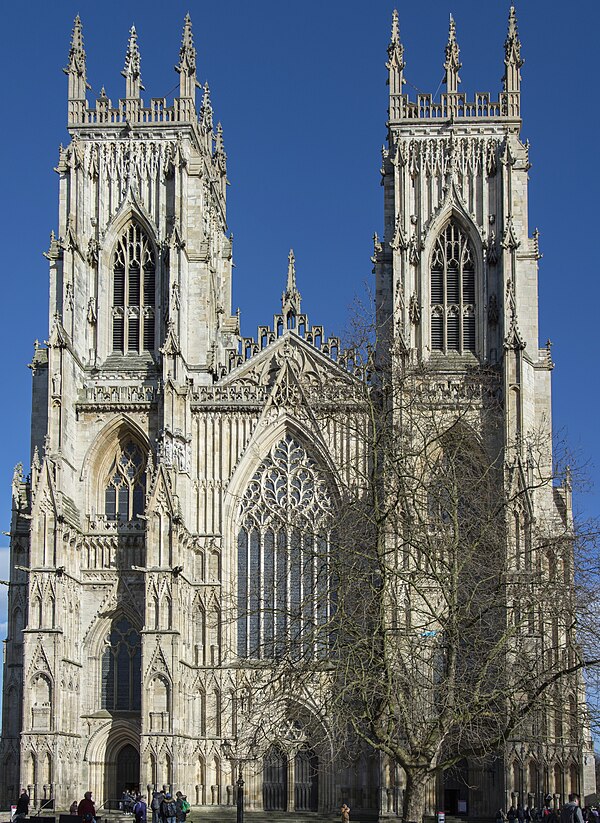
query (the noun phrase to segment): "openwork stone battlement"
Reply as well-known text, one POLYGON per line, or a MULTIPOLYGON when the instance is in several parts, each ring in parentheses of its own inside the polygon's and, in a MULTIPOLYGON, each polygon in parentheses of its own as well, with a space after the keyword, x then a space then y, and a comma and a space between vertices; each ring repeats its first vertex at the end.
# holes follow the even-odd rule
POLYGON ((460 51, 456 37, 456 27, 454 19, 450 16, 449 34, 443 66, 445 73, 443 81, 446 87, 446 93, 442 94, 439 102, 435 102, 431 94, 418 94, 415 102, 410 100, 408 95, 404 93, 404 70, 406 66, 404 59, 404 48, 400 38, 398 12, 393 12, 391 40, 388 49, 388 64, 390 96, 389 103, 389 121, 391 125, 404 121, 426 120, 491 119, 520 120, 520 69, 523 64, 521 57, 521 45, 518 33, 515 9, 510 7, 507 38, 504 45, 505 53, 504 63, 503 88, 498 100, 492 100, 490 93, 476 93, 472 101, 459 91, 461 63, 459 59, 460 51))

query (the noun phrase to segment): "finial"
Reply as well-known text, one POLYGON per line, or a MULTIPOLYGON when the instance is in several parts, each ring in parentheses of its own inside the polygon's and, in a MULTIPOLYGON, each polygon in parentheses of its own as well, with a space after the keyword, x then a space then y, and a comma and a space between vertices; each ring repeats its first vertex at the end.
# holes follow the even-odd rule
POLYGON ((180 75, 180 98, 191 98, 195 100, 195 89, 200 85, 197 80, 196 75, 196 50, 193 43, 192 22, 188 11, 184 19, 184 25, 182 37, 182 43, 179 55, 179 62, 175 69, 180 75))
POLYGON ((130 33, 126 55, 124 68, 121 73, 126 79, 126 99, 137 98, 140 96, 140 91, 144 89, 141 81, 140 62, 140 53, 137 41, 137 33, 134 25, 131 26, 130 33))
MULTIPOLYGON (((518 95, 520 92, 520 69, 524 62, 521 56, 521 43, 519 38, 515 8, 512 4, 509 11, 508 30, 505 42, 505 72, 502 79, 504 91, 507 95, 518 95)), ((519 103, 518 98, 513 98, 512 103, 507 113, 519 115, 519 103), (514 111, 515 104, 517 110, 514 111)))
POLYGON ((200 113, 200 121, 207 131, 211 131, 213 127, 213 114, 210 96, 210 91, 208 82, 205 82, 203 89, 203 96, 202 105, 200 113))
POLYGON ((295 257, 293 250, 291 248, 288 257, 288 265, 286 289, 282 296, 282 311, 285 316, 291 315, 296 316, 300 313, 301 300, 301 296, 297 288, 296 280, 295 257))
POLYGON ((460 51, 456 39, 456 28, 453 16, 450 13, 449 33, 449 37, 445 52, 446 59, 444 65, 445 73, 445 81, 448 94, 458 92, 458 85, 461 81, 458 73, 462 65, 459 60, 459 55, 460 51))

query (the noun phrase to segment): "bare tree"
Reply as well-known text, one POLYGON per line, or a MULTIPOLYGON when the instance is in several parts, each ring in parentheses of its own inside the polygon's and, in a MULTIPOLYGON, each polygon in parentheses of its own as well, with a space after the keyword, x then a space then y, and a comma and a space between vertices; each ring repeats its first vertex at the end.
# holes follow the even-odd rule
POLYGON ((280 524, 272 526, 274 542, 280 527, 288 536, 286 597, 264 596, 276 586, 276 558, 269 578, 255 580, 256 591, 241 591, 235 614, 257 628, 239 657, 254 659, 255 704, 244 720, 268 741, 300 693, 309 694, 324 728, 340 749, 367 746, 404 770, 403 820, 420 821, 431 779, 466 760, 491 762, 512 739, 532 748, 543 740, 559 741, 578 750, 584 737, 582 670, 598 663, 597 635, 593 620, 577 636, 577 597, 585 597, 590 551, 574 586, 574 552, 580 538, 570 513, 570 475, 558 482, 546 425, 513 441, 507 431, 502 375, 498 370, 478 368, 460 374, 408 363, 401 352, 388 353, 387 363, 375 363, 369 347, 353 354, 351 389, 337 405, 312 385, 311 412, 323 433, 343 419, 346 448, 338 450, 334 468, 319 467, 307 488, 305 502, 314 503, 316 482, 330 489, 330 508, 307 518, 301 507, 283 512, 280 524))

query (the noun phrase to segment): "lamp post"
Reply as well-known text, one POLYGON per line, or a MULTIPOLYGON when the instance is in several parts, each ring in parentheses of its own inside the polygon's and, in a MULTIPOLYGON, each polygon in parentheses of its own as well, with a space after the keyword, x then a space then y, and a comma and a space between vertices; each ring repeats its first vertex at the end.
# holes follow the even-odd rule
POLYGON ((234 747, 230 741, 225 739, 222 744, 221 748, 224 755, 231 763, 233 773, 234 764, 237 763, 238 769, 238 777, 236 783, 237 790, 236 803, 236 823, 243 823, 244 819, 244 796, 243 759, 237 755, 234 747))

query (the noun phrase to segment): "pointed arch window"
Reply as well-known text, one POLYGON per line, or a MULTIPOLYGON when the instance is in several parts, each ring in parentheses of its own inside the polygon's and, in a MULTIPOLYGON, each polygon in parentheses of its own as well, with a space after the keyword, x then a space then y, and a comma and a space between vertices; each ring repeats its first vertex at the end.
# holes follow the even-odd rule
POLYGON ((112 462, 105 483, 104 490, 105 515, 107 520, 129 521, 142 514, 144 509, 145 493, 145 461, 140 448, 133 441, 129 440, 119 447, 112 462))
POLYGON ((445 353, 456 352, 463 353, 476 351, 475 311, 475 263, 472 247, 466 235, 455 222, 451 220, 437 239, 433 253, 430 276, 430 292, 431 350, 445 353))
POLYGON ((138 224, 131 223, 118 241, 113 261, 112 320, 112 350, 119 353, 153 351, 155 346, 156 261, 153 247, 148 237, 138 224))
POLYGON ((141 646, 139 633, 125 616, 113 621, 112 627, 102 658, 102 676, 101 702, 102 708, 111 711, 139 711, 141 706, 141 646))
POLYGON ((326 650, 326 626, 333 612, 330 560, 333 506, 329 487, 316 463, 296 440, 288 435, 273 447, 252 478, 242 500, 240 514, 241 527, 238 533, 238 655, 243 658, 273 658, 288 652, 298 659, 322 656, 326 650))

